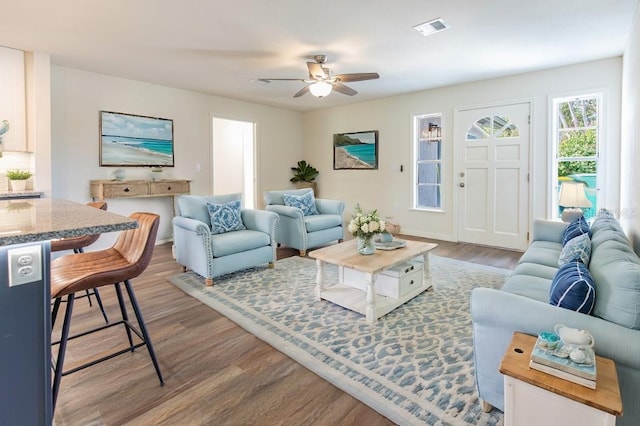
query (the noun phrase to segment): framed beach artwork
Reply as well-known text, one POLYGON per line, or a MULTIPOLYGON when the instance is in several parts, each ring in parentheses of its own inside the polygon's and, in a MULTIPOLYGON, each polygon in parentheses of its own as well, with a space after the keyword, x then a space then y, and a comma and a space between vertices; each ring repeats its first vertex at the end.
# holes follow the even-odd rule
POLYGON ((100 111, 100 166, 109 167, 174 167, 174 143, 173 120, 161 118, 106 111, 100 111))
POLYGON ((333 139, 333 147, 334 157, 333 170, 350 169, 378 169, 378 130, 368 131, 334 134, 333 139))

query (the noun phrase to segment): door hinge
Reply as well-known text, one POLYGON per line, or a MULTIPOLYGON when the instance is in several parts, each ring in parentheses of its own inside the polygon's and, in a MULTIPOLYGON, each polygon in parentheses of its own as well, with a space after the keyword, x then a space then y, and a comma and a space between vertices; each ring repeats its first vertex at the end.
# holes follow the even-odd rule
POLYGON ((531 115, 529 115, 528 118, 528 124, 531 124, 531 115))
POLYGON ((527 183, 531 182, 530 181, 530 175, 528 172, 527 177, 527 183))
POLYGON ((530 241, 530 232, 527 232, 527 242, 530 241))

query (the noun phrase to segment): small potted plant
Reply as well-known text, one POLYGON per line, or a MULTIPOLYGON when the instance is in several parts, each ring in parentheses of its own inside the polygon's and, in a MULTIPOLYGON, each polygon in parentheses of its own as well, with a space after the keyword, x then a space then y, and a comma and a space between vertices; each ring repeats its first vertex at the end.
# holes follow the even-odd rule
POLYGON ((21 170, 10 170, 5 173, 10 182, 12 191, 17 192, 26 190, 26 185, 27 181, 32 175, 31 171, 21 170))
POLYGON ((297 163, 297 167, 290 167, 294 175, 289 181, 295 183, 297 188, 313 188, 315 197, 317 194, 317 184, 314 180, 320 172, 316 168, 312 166, 305 161, 303 159, 297 163))

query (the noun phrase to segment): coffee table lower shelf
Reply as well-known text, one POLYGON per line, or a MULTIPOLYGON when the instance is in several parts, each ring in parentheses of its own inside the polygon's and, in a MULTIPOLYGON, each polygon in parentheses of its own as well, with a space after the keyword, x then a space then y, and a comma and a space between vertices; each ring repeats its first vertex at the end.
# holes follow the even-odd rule
POLYGON ((343 284, 336 284, 330 287, 324 288, 320 294, 316 294, 317 299, 323 299, 366 316, 368 321, 377 320, 418 295, 429 288, 428 284, 423 283, 423 285, 409 292, 403 296, 397 299, 380 295, 375 295, 375 305, 367 309, 366 292, 356 288, 343 284))

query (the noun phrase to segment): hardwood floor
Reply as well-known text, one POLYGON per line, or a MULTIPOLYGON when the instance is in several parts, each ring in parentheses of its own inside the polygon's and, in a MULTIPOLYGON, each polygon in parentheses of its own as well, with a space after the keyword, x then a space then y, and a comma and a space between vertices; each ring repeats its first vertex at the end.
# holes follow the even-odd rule
MULTIPOLYGON (((359 401, 335 387, 169 283, 166 278, 183 270, 171 257, 171 244, 156 246, 151 264, 143 274, 132 282, 155 348, 166 384, 160 386, 146 349, 142 348, 64 377, 62 383, 54 418, 55 425, 109 425, 132 424, 155 425, 165 424, 178 425, 206 424, 227 425, 251 424, 272 425, 284 424, 311 425, 390 425, 390 421, 359 401)), ((126 347, 126 335, 121 327, 114 328, 69 342, 65 369, 85 361, 88 357, 97 358, 116 348, 126 347)), ((513 268, 522 253, 466 244, 432 241, 439 244, 433 254, 504 268, 513 268)), ((72 334, 100 324, 104 322, 97 306, 90 307, 86 299, 78 299, 75 304, 72 334)), ((109 318, 120 318, 113 287, 102 287, 101 293, 109 318)), ((279 258, 295 255, 295 250, 283 248, 277 250, 279 258)), ((59 334, 59 323, 54 331, 54 340, 59 334)))

